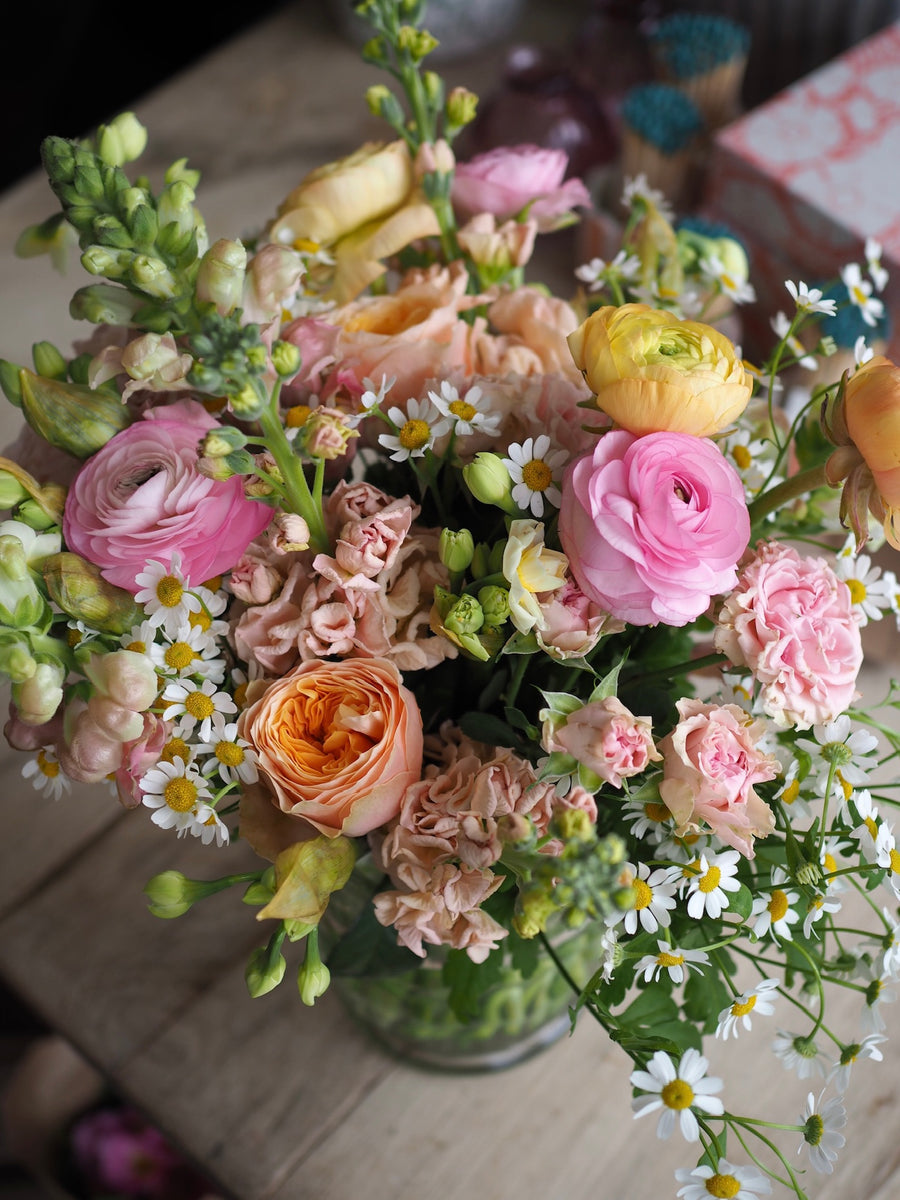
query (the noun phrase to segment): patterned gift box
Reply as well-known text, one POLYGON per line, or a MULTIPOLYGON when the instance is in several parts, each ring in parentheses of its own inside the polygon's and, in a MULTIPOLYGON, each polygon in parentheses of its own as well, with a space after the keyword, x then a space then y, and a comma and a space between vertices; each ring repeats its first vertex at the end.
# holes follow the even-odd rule
POLYGON ((730 225, 748 245, 759 302, 746 316, 748 333, 767 341, 768 314, 780 307, 788 312, 792 304, 783 280, 802 278, 809 284, 832 279, 842 265, 853 260, 864 265, 863 248, 867 235, 876 238, 883 247, 882 262, 892 274, 884 298, 893 319, 894 335, 888 352, 895 356, 900 348, 900 135, 900 22, 865 40, 717 133, 709 159, 702 209, 705 215, 730 225))

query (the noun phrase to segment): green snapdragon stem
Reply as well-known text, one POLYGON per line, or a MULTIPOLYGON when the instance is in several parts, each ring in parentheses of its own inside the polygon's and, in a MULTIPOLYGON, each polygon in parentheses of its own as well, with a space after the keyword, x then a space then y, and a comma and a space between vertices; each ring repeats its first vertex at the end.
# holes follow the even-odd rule
POLYGON ((826 473, 826 464, 823 463, 800 472, 788 478, 770 490, 757 497, 748 507, 751 525, 756 526, 764 517, 795 499, 828 484, 826 473))
POLYGON ((263 432, 266 446, 274 458, 283 479, 286 498, 293 512, 304 518, 309 528, 311 547, 326 554, 331 548, 325 528, 321 504, 316 502, 304 474, 302 466, 285 435, 281 420, 274 406, 264 408, 259 417, 259 422, 263 432))

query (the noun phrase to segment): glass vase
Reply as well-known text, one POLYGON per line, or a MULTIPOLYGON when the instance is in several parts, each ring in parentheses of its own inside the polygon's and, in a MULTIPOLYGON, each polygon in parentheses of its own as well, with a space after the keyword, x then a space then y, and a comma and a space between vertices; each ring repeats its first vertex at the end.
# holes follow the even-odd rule
MULTIPOLYGON (((558 1040, 571 1029, 570 1007, 577 997, 546 950, 541 947, 536 966, 525 978, 506 953, 498 979, 479 997, 477 1014, 467 1021, 456 1016, 450 1006, 450 991, 441 974, 447 951, 434 946, 417 968, 397 974, 335 977, 331 982, 352 1017, 390 1052, 416 1065, 447 1071, 485 1071, 505 1068, 530 1057, 558 1040)), ((580 983, 588 980, 600 961, 601 928, 591 922, 579 930, 553 935, 554 948, 572 978, 580 983)))

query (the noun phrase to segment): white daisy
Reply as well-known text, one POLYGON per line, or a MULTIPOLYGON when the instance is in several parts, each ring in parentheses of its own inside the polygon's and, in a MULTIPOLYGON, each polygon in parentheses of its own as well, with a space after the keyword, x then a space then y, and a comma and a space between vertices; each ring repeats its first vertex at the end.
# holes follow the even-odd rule
POLYGON ((827 914, 834 914, 840 911, 842 904, 836 895, 829 895, 825 893, 817 893, 807 901, 807 908, 802 927, 804 938, 808 939, 813 936, 813 925, 827 914))
POLYGON ((839 1151, 845 1144, 846 1138, 837 1131, 846 1125, 847 1115, 840 1097, 834 1097, 823 1104, 824 1091, 816 1102, 813 1093, 809 1093, 803 1117, 803 1139, 797 1153, 801 1153, 805 1144, 808 1148, 809 1160, 815 1170, 823 1174, 831 1174, 839 1151))
POLYGON ((570 457, 564 449, 550 450, 551 442, 549 436, 542 434, 535 438, 527 438, 522 444, 514 443, 508 447, 507 456, 502 459, 514 484, 512 491, 512 500, 524 511, 530 510, 533 516, 540 518, 544 516, 545 501, 557 508, 561 505, 561 494, 558 485, 561 468, 570 457))
POLYGON ((407 401, 407 413, 395 406, 389 410, 388 417, 398 431, 394 434, 382 434, 377 438, 380 445, 391 451, 390 457, 392 461, 401 462, 421 457, 434 446, 436 440, 450 431, 450 423, 429 399, 420 400, 412 398, 407 401))
POLYGON ((867 983, 861 1025, 865 1033, 884 1033, 886 1028, 885 1020, 880 1005, 892 1003, 896 1000, 895 992, 885 985, 892 982, 884 973, 870 966, 865 968, 860 974, 863 981, 867 983))
POLYGON ((143 606, 151 625, 155 627, 162 627, 170 637, 175 637, 182 623, 188 620, 189 613, 201 611, 201 601, 188 588, 188 584, 181 570, 180 556, 177 552, 172 554, 170 565, 151 560, 144 571, 137 574, 135 581, 139 589, 135 596, 135 601, 143 606))
POLYGON ((770 320, 771 327, 778 338, 785 341, 787 348, 791 351, 800 367, 809 370, 817 370, 818 362, 816 355, 808 353, 802 341, 794 334, 790 334, 791 321, 784 312, 779 311, 770 320))
POLYGON ((226 669, 225 661, 220 656, 215 641, 200 629, 183 625, 174 640, 163 643, 155 642, 150 646, 149 654, 159 674, 165 677, 188 678, 194 676, 200 676, 218 684, 223 681, 226 669))
POLYGON ((192 589, 193 594, 200 602, 200 610, 189 612, 188 621, 191 628, 201 631, 211 639, 220 638, 227 634, 229 626, 227 621, 218 619, 228 606, 228 595, 223 591, 215 591, 206 586, 202 585, 192 589))
POLYGON ((162 699, 169 702, 163 713, 163 720, 177 719, 177 728, 180 733, 191 732, 199 724, 199 737, 205 741, 210 738, 213 717, 237 713, 237 707, 228 693, 216 690, 216 686, 210 679, 198 684, 188 680, 170 682, 164 689, 162 699))
POLYGON ((175 758, 171 763, 162 761, 145 773, 140 782, 143 804, 153 810, 151 820, 163 829, 175 828, 180 836, 189 831, 193 832, 192 827, 208 816, 208 802, 212 798, 204 780, 195 767, 185 762, 180 758, 175 758))
POLYGON ((22 769, 22 776, 26 779, 30 779, 36 790, 43 792, 53 799, 59 799, 62 794, 70 789, 70 780, 63 773, 52 746, 47 746, 37 751, 36 755, 25 763, 22 769))
POLYGON ((645 173, 641 173, 634 177, 626 179, 622 195, 622 204, 629 209, 635 201, 639 202, 643 201, 655 207, 663 218, 670 220, 674 217, 673 211, 663 192, 650 186, 645 173))
POLYGON ((667 971, 672 982, 679 984, 684 981, 690 968, 698 969, 709 962, 708 956, 704 951, 680 949, 662 940, 658 940, 658 954, 642 956, 635 965, 635 975, 643 974, 646 983, 658 979, 663 970, 667 971))
POLYGON ((121 647, 136 653, 147 654, 160 631, 158 627, 153 625, 148 619, 134 626, 126 633, 121 636, 120 641, 121 647))
POLYGON ((886 908, 882 907, 882 912, 888 931, 877 940, 877 948, 883 951, 882 966, 882 977, 888 977, 895 978, 900 967, 900 922, 886 908))
POLYGON ((696 1049, 690 1048, 685 1051, 676 1067, 669 1055, 662 1051, 656 1051, 645 1070, 635 1070, 630 1077, 631 1084, 647 1094, 632 1098, 632 1106, 635 1118, 662 1109, 657 1128, 657 1138, 668 1139, 678 1123, 683 1138, 691 1143, 699 1140, 699 1127, 693 1108, 713 1116, 722 1116, 725 1104, 714 1094, 722 1090, 723 1082, 720 1078, 706 1076, 708 1062, 696 1049))
POLYGON ((839 1061, 834 1067, 828 1078, 828 1082, 834 1082, 837 1091, 842 1094, 846 1091, 849 1084, 851 1070, 854 1063, 860 1059, 868 1058, 877 1062, 883 1061, 883 1055, 879 1046, 887 1040, 885 1034, 873 1033, 863 1038, 861 1042, 845 1045, 842 1049, 839 1061))
POLYGON ((741 856, 738 850, 728 850, 716 855, 701 855, 699 861, 692 864, 689 871, 683 872, 682 887, 686 884, 688 897, 687 910, 690 916, 697 920, 706 915, 716 920, 729 905, 729 899, 726 892, 737 892, 741 886, 736 874, 741 856))
POLYGON ((754 438, 750 429, 736 429, 719 443, 723 453, 738 471, 746 491, 754 495, 768 479, 770 472, 766 460, 771 458, 772 444, 762 439, 754 438))
POLYGON ((793 829, 798 828, 800 822, 808 821, 812 814, 810 806, 806 799, 800 795, 801 782, 799 778, 800 764, 798 759, 792 757, 787 765, 781 786, 775 797, 784 805, 793 829))
POLYGON ((814 1039, 779 1030, 773 1042, 772 1048, 775 1056, 781 1060, 785 1069, 795 1071, 800 1081, 809 1078, 816 1074, 824 1079, 832 1064, 814 1039))
POLYGON ((592 259, 587 263, 576 268, 574 273, 577 279, 588 286, 589 291, 601 290, 609 279, 628 281, 636 276, 641 266, 640 259, 634 255, 629 255, 625 249, 620 249, 611 262, 598 257, 592 259))
POLYGON ((832 765, 835 769, 832 781, 832 794, 845 803, 854 787, 865 784, 870 770, 877 764, 872 757, 878 749, 878 739, 866 729, 851 730, 850 715, 843 714, 831 722, 813 727, 814 741, 808 738, 799 738, 796 744, 813 758, 813 771, 817 772, 815 785, 819 795, 825 796, 832 765))
POLYGON ((791 940, 792 936, 791 925, 796 924, 800 919, 798 911, 792 907, 799 900, 799 892, 791 890, 786 891, 780 886, 787 882, 788 876, 781 868, 775 867, 772 873, 772 887, 754 898, 749 919, 754 935, 760 939, 770 934, 776 941, 780 939, 791 940))
POLYGON ((501 416, 490 412, 490 402, 479 386, 469 387, 462 398, 456 387, 444 379, 441 384, 440 394, 429 390, 428 396, 438 410, 453 423, 456 434, 462 437, 471 435, 476 431, 488 436, 496 436, 499 432, 501 424, 501 416))
POLYGON ((660 927, 668 927, 670 923, 670 911, 676 907, 675 894, 679 884, 681 873, 679 868, 665 867, 651 871, 646 863, 640 862, 635 869, 634 864, 627 864, 627 868, 633 875, 632 885, 635 895, 635 902, 632 908, 625 911, 616 911, 606 918, 608 925, 615 925, 623 921, 626 933, 633 936, 637 931, 638 923, 646 933, 656 933, 660 927))
POLYGON ((358 414, 352 414, 349 418, 351 424, 360 420, 364 417, 371 415, 381 408, 387 394, 396 382, 396 376, 389 377, 382 373, 380 385, 376 386, 370 378, 364 376, 363 383, 364 390, 360 397, 359 401, 362 411, 358 414))
POLYGON ((787 280, 784 285, 794 300, 798 310, 807 313, 820 313, 830 316, 836 316, 836 301, 832 299, 824 299, 822 290, 815 288, 810 289, 803 281, 794 282, 787 280))
POLYGON ((768 1178, 752 1167, 738 1167, 721 1157, 715 1166, 701 1165, 692 1170, 682 1168, 675 1171, 676 1181, 684 1185, 677 1193, 678 1200, 707 1200, 711 1197, 728 1197, 732 1200, 758 1200, 761 1195, 771 1194, 771 1184, 768 1178))
POLYGON ((854 793, 852 802, 857 814, 859 824, 853 829, 852 834, 858 841, 861 854, 868 863, 887 868, 891 865, 890 851, 895 848, 895 839, 891 827, 879 818, 878 810, 868 789, 863 789, 854 793))
POLYGON ((732 1033, 737 1039, 740 1024, 748 1031, 752 1030, 751 1013, 755 1012, 765 1016, 771 1015, 774 1011, 772 1002, 779 984, 776 979, 765 979, 748 992, 743 993, 735 998, 733 1002, 720 1013, 715 1036, 727 1040, 732 1033))
POLYGON ((889 278, 889 272, 882 266, 881 259, 883 249, 880 243, 873 237, 868 237, 865 242, 864 253, 868 271, 874 283, 876 290, 880 292, 884 290, 889 278))
POLYGON ((864 322, 874 328, 884 313, 884 305, 882 301, 872 295, 872 284, 867 280, 863 278, 860 266, 856 263, 851 263, 844 266, 839 273, 845 286, 851 303, 859 308, 860 314, 864 322))
POLYGON ((210 844, 214 841, 219 846, 229 845, 230 837, 229 830, 214 808, 210 805, 200 804, 197 809, 196 820, 189 827, 189 832, 194 836, 199 838, 204 845, 210 844))
POLYGON ((213 755, 215 761, 213 766, 225 783, 255 783, 258 778, 257 764, 258 760, 255 750, 242 738, 238 736, 236 723, 226 724, 214 720, 210 736, 199 743, 196 748, 197 755, 213 755))
POLYGON ((853 350, 854 360, 857 368, 869 361, 874 357, 874 350, 867 344, 864 336, 860 335, 855 339, 853 350))
POLYGON ((671 823, 671 812, 665 804, 658 800, 644 801, 629 799, 622 808, 623 819, 631 826, 631 833, 635 838, 644 839, 651 845, 659 844, 667 834, 671 823))
POLYGON ((837 556, 834 566, 835 575, 846 583, 850 591, 852 609, 858 615, 860 627, 865 626, 869 620, 880 620, 885 611, 891 609, 890 580, 883 577, 881 566, 873 566, 869 555, 855 555, 856 537, 852 533, 837 556))
POLYGON ((729 274, 725 265, 718 256, 712 254, 699 260, 698 267, 705 279, 715 284, 719 290, 736 304, 755 302, 756 296, 754 288, 746 279, 742 280, 729 274))

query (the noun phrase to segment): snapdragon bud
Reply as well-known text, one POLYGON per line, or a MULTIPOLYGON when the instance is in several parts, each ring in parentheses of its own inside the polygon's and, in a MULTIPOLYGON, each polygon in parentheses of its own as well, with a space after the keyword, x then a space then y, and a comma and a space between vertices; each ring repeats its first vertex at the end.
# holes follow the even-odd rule
MULTIPOLYGON (((121 325, 126 326, 131 324, 135 313, 143 302, 140 298, 122 288, 103 284, 95 284, 80 289, 74 294, 69 307, 70 315, 77 320, 86 320, 95 324, 121 325)), ((90 273, 107 274, 100 271, 90 273)))
POLYGON ((148 137, 146 128, 140 123, 133 112, 125 112, 117 116, 107 125, 101 125, 98 131, 98 155, 109 166, 119 166, 139 158, 146 148, 148 137))
POLYGON ((220 315, 227 316, 241 303, 247 263, 247 253, 241 242, 223 238, 215 242, 203 257, 199 265, 195 289, 198 302, 213 303, 220 315))
POLYGON ((172 273, 161 259, 147 255, 136 255, 130 265, 130 276, 134 284, 145 293, 157 299, 164 300, 172 299, 177 295, 178 289, 177 281, 172 273))
POLYGON ((28 679, 12 685, 11 696, 19 718, 25 725, 40 726, 50 721, 63 701, 63 691, 62 686, 66 672, 59 664, 42 662, 37 664, 35 671, 28 679))
POLYGON ((67 375, 67 364, 66 360, 57 348, 50 341, 41 341, 33 344, 32 349, 32 354, 35 370, 37 374, 46 378, 59 379, 65 379, 67 375))
POLYGON ((449 93, 446 104, 446 115, 448 123, 453 127, 460 128, 471 123, 475 118, 478 102, 478 96, 464 87, 455 87, 449 93))
POLYGON ((0 469, 0 509, 10 509, 20 504, 28 498, 29 494, 16 477, 8 471, 0 469))
POLYGON ((39 625, 45 620, 48 611, 46 602, 37 587, 28 565, 24 546, 19 538, 10 534, 5 534, 0 537, 0 621, 8 627, 22 629, 39 625))
POLYGON ((38 664, 32 655, 27 637, 15 635, 8 631, 3 634, 0 643, 0 669, 14 684, 23 682, 30 678, 36 671, 38 664))
POLYGON ((122 279, 133 262, 135 257, 132 251, 125 249, 117 250, 101 245, 94 244, 86 247, 81 256, 81 264, 88 273, 114 280, 122 279))

